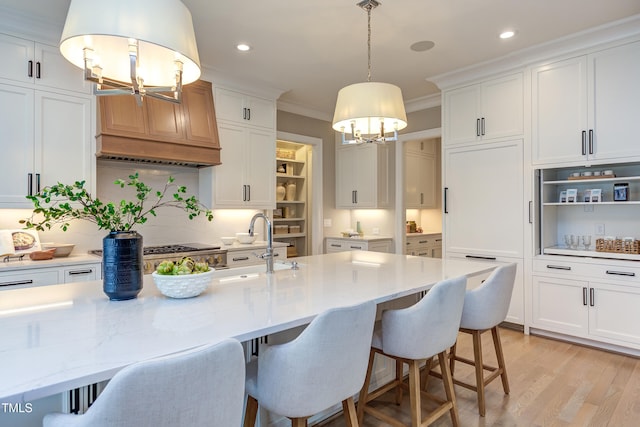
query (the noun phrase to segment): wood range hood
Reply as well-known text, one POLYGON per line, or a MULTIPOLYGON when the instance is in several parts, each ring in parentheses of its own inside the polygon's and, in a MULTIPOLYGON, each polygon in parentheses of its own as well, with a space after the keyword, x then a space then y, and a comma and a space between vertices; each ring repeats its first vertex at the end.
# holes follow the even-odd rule
POLYGON ((134 96, 103 96, 98 98, 96 153, 97 158, 199 167, 220 165, 220 148, 211 83, 200 80, 183 87, 182 104, 177 104, 148 97, 144 98, 142 106, 137 105, 134 96))

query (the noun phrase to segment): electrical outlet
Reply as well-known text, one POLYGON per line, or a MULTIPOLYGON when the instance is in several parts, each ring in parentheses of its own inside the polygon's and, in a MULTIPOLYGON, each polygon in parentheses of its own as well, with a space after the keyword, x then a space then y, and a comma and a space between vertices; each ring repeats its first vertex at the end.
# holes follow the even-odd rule
POLYGON ((332 227, 332 219, 328 218, 330 219, 324 219, 324 222, 323 220, 324 227, 332 227))
POLYGON ((604 235, 605 233, 605 225, 601 223, 595 225, 595 234, 598 235, 604 235))
POLYGON ((377 227, 374 227, 372 230, 372 234, 375 235, 379 235, 380 231, 381 230, 377 227))

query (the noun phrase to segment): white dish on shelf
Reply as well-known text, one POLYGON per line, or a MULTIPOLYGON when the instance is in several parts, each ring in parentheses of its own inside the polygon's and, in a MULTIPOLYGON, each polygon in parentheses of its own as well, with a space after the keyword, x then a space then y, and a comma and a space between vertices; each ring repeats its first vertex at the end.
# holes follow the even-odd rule
POLYGON ((223 244, 228 245, 229 245, 233 244, 236 240, 236 238, 234 237, 220 237, 220 241, 221 240, 223 244))
POLYGON ((258 233, 254 233, 252 237, 248 232, 244 232, 246 233, 236 233, 236 238, 240 244, 250 244, 254 243, 258 235, 258 233))

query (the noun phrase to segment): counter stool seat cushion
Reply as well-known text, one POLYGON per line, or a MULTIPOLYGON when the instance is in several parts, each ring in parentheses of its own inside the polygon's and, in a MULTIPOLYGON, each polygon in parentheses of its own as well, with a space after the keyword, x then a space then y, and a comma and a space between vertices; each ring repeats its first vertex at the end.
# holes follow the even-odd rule
POLYGON ((236 426, 241 424, 243 410, 245 367, 242 346, 237 340, 228 339, 216 344, 203 346, 192 350, 137 363, 124 368, 113 377, 91 407, 83 415, 67 414, 47 414, 43 420, 43 427, 150 427, 201 426, 236 426))

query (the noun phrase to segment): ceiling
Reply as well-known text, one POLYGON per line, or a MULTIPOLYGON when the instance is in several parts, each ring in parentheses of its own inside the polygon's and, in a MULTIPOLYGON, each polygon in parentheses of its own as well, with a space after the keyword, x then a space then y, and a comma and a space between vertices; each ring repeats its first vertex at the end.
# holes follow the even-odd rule
MULTIPOLYGON (((318 116, 331 120, 338 90, 348 84, 367 81, 367 13, 356 5, 357 0, 330 0, 314 1, 288 0, 182 0, 192 12, 202 66, 219 75, 250 82, 255 86, 282 91, 279 102, 316 112, 318 116), (239 52, 234 47, 242 41, 253 48, 248 52, 239 52)), ((640 13, 640 0, 380 0, 382 5, 372 11, 372 80, 397 84, 402 90, 405 102, 438 93, 438 89, 428 78, 474 64, 505 56, 522 49, 640 13), (409 46, 418 41, 433 41, 436 46, 422 53, 411 50, 409 46), (516 30, 516 37, 502 41, 497 34, 508 28, 516 30)), ((0 0, 0 6, 9 7, 51 22, 62 28, 70 0, 0 0)))

